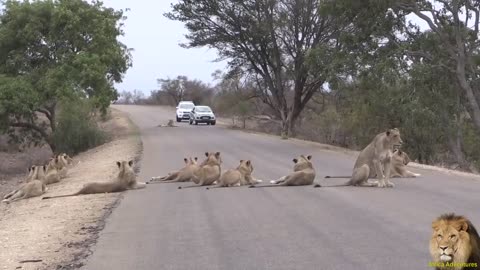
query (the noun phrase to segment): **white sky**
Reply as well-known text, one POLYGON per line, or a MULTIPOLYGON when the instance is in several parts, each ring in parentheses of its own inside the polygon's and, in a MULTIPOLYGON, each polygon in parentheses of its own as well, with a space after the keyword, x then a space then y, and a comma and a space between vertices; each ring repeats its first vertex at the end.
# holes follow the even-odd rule
POLYGON ((151 90, 158 89, 157 79, 184 75, 192 79, 197 79, 207 82, 213 82, 211 75, 217 69, 225 70, 226 62, 218 63, 212 61, 217 58, 215 50, 201 49, 183 49, 178 44, 186 41, 184 36, 187 32, 182 23, 168 19, 162 14, 171 10, 170 6, 173 1, 169 0, 158 0, 154 1, 148 0, 104 0, 104 5, 116 9, 123 9, 130 8, 130 11, 126 12, 127 19, 124 28, 125 36, 119 39, 130 48, 135 49, 132 53, 133 59, 133 65, 125 74, 123 82, 115 86, 120 91, 138 89, 148 95, 151 90))

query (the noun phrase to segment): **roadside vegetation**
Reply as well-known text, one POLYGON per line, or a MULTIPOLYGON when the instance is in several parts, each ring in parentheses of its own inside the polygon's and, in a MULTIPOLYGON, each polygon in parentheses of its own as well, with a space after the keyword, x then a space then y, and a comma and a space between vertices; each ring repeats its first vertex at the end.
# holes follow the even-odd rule
POLYGON ((399 127, 406 143, 403 150, 420 163, 440 165, 476 172, 480 167, 480 86, 479 28, 480 24, 480 3, 474 0, 458 1, 403 0, 367 1, 347 0, 325 1, 287 0, 282 1, 250 0, 240 2, 231 0, 199 0, 195 1, 179 1, 166 16, 173 20, 183 22, 189 31, 184 46, 188 48, 207 47, 218 49, 220 59, 228 60, 229 71, 213 73, 215 83, 209 84, 182 76, 158 79, 159 89, 146 97, 139 93, 123 92, 120 99, 122 103, 175 105, 179 100, 192 100, 196 103, 209 105, 224 116, 236 116, 242 126, 253 117, 263 116, 261 124, 254 127, 264 131, 289 137, 293 136, 355 149, 363 148, 374 135, 388 128, 399 127))
POLYGON ((104 7, 101 2, 76 0, 62 1, 44 0, 42 1, 5 1, 0 16, 0 134, 9 134, 10 144, 25 148, 32 146, 48 145, 53 153, 65 152, 71 155, 81 152, 105 142, 107 138, 96 124, 99 117, 106 119, 109 105, 119 96, 113 85, 122 80, 122 76, 131 65, 130 49, 117 40, 123 33, 122 29, 124 18, 123 12, 104 7))

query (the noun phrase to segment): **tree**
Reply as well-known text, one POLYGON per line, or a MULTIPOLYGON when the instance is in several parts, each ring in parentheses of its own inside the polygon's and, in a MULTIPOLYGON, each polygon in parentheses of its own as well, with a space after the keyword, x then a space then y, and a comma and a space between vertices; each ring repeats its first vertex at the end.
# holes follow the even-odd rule
MULTIPOLYGON (((480 62, 479 54, 480 42, 479 32, 480 22, 480 2, 475 0, 430 1, 426 0, 415 1, 411 0, 397 1, 393 6, 396 13, 401 14, 409 13, 413 14, 422 20, 427 24, 432 35, 436 37, 434 45, 435 51, 432 53, 432 46, 425 47, 419 46, 415 48, 405 50, 405 53, 417 61, 427 61, 432 65, 440 67, 449 73, 453 74, 461 94, 465 96, 468 103, 468 110, 476 127, 480 132, 480 70, 479 66, 480 62)), ((402 30, 407 39, 403 43, 410 43, 414 41, 423 34, 417 25, 414 25, 404 22, 402 30)))
MULTIPOLYGON (((342 42, 345 35, 355 36, 350 21, 357 15, 353 13, 339 13, 334 16, 328 12, 335 1, 303 0, 284 0, 280 1, 264 0, 201 0, 195 1, 183 0, 173 6, 173 11, 165 15, 170 19, 184 22, 190 33, 186 35, 188 43, 182 45, 188 48, 208 46, 217 49, 221 59, 228 59, 231 71, 256 75, 261 99, 273 109, 282 122, 282 132, 287 136, 293 133, 296 120, 305 106, 316 92, 321 91, 323 86, 335 72, 335 68, 342 68, 338 61, 334 61, 337 52, 342 49, 342 42), (323 67, 312 69, 306 62, 307 56, 312 48, 317 48, 317 55, 321 55, 323 67)), ((370 39, 369 35, 365 34, 360 37, 370 39)), ((358 37, 359 44, 363 41, 358 37)))
POLYGON ((134 101, 133 94, 133 93, 125 90, 120 93, 119 102, 117 103, 122 104, 133 104, 133 99, 134 101))
MULTIPOLYGON (((168 78, 166 79, 158 79, 157 81, 160 85, 160 91, 168 94, 172 99, 176 106, 180 101, 185 100, 193 101, 196 104, 204 104, 206 105, 210 103, 210 99, 213 95, 213 91, 211 87, 207 84, 199 80, 192 80, 185 76, 180 75, 173 79, 168 78)), ((157 92, 152 94, 158 97, 159 93, 157 92)))
POLYGON ((131 64, 129 49, 116 38, 124 34, 122 30, 123 12, 104 7, 100 1, 89 2, 80 0, 51 0, 28 2, 8 1, 4 2, 4 9, 0 17, 0 129, 14 135, 20 132, 36 140, 48 143, 54 153, 56 148, 53 139, 57 123, 56 116, 59 102, 66 99, 71 101, 77 99, 88 98, 104 113, 112 101, 116 100, 118 95, 112 84, 121 81, 123 75, 131 64))
POLYGON ((176 106, 179 102, 183 100, 185 91, 185 82, 189 79, 185 76, 177 76, 177 78, 173 79, 168 78, 166 79, 158 79, 157 81, 160 86, 160 90, 165 92, 171 96, 176 106))

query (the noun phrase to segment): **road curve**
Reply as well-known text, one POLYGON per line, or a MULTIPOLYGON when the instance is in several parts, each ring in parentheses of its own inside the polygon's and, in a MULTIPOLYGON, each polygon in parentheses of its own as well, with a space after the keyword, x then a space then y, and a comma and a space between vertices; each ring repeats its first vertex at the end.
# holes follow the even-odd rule
MULTIPOLYGON (((207 190, 203 187, 184 190, 176 189, 180 184, 164 184, 150 185, 144 190, 127 192, 121 203, 108 219, 90 258, 82 269, 148 270, 159 269, 206 269, 210 270, 261 269, 326 269, 379 270, 430 269, 428 247, 432 220, 441 214, 452 211, 467 216, 480 229, 480 180, 427 170, 411 169, 423 175, 417 179, 394 179, 395 189, 383 189, 344 187, 336 188, 291 187, 251 189, 245 187, 207 190)), ((230 130, 217 126, 191 126, 182 122, 178 128, 161 128, 157 125, 175 117, 173 111, 160 107, 138 106, 114 106, 128 113, 141 132, 144 150, 140 176, 141 181, 172 171, 183 165, 183 157, 194 155, 203 160, 205 151, 220 151, 223 158, 222 170, 237 166, 239 159, 251 159, 254 166, 254 176, 264 180, 276 179, 291 171, 293 158, 301 154, 311 154, 317 173, 316 181, 326 185, 336 184, 345 180, 323 179, 324 175, 349 174, 355 158, 345 154, 324 150, 313 144, 230 130)))

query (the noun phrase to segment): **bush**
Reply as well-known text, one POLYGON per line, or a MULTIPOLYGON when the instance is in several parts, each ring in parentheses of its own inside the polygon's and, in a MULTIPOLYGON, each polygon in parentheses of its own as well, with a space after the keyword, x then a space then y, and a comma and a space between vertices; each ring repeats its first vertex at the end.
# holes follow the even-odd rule
POLYGON ((53 140, 56 147, 56 152, 60 153, 64 152, 70 155, 74 155, 102 144, 106 142, 108 138, 106 133, 99 129, 95 119, 93 106, 86 100, 81 100, 74 102, 63 102, 60 107, 60 111, 57 119, 58 123, 57 127, 53 135, 53 140))

